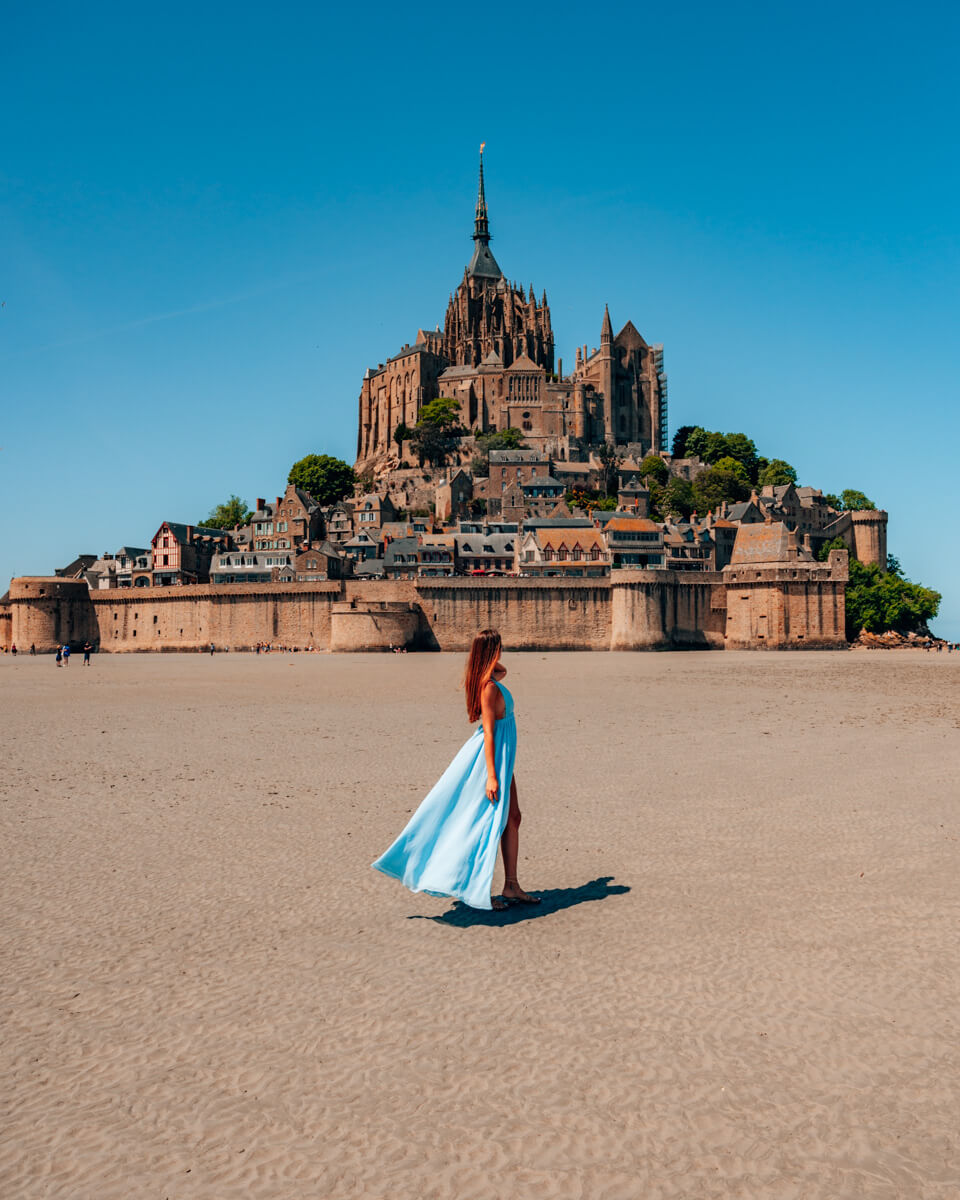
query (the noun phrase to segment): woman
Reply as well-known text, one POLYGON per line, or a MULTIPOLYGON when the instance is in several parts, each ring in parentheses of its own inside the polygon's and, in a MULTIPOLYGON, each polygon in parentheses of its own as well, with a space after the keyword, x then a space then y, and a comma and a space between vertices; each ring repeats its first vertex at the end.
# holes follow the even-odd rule
POLYGON ((372 866, 383 873, 400 880, 413 891, 457 898, 474 908, 503 910, 509 902, 537 904, 540 899, 524 892, 517 879, 518 834, 521 817, 513 774, 517 743, 513 698, 500 681, 507 673, 500 660, 501 640, 498 631, 488 629, 476 634, 470 650, 464 683, 469 720, 481 723, 419 807, 397 840, 372 866), (490 899, 498 843, 502 850, 505 872, 503 899, 490 899))

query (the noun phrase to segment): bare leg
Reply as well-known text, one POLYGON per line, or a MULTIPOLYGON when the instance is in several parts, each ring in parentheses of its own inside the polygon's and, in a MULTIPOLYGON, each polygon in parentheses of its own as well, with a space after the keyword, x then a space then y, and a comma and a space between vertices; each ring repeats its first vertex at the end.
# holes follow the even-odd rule
POLYGON ((539 898, 530 896, 520 888, 517 877, 517 869, 519 842, 519 828, 522 818, 519 807, 516 781, 515 776, 511 781, 508 818, 501 840, 501 851, 504 863, 505 877, 503 895, 506 900, 517 900, 529 903, 539 903, 539 898))

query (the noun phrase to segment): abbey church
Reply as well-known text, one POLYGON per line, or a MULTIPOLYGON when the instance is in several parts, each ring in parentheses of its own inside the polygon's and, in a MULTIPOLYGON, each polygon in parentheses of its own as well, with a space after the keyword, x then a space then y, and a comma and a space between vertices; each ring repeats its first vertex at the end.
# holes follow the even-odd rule
POLYGON ((415 341, 365 374, 360 394, 357 469, 360 474, 385 469, 399 458, 394 434, 399 426, 414 427, 422 406, 440 395, 457 400, 463 426, 473 432, 489 432, 512 427, 521 430, 526 445, 554 459, 578 461, 603 442, 621 445, 638 455, 667 448, 667 398, 662 345, 648 345, 630 321, 615 336, 608 310, 603 312, 599 347, 577 346, 572 373, 564 374, 562 360, 555 362, 555 344, 546 292, 538 300, 531 285, 528 293, 506 279, 491 250, 482 153, 473 237, 475 250, 447 307, 443 329, 418 330, 415 341))

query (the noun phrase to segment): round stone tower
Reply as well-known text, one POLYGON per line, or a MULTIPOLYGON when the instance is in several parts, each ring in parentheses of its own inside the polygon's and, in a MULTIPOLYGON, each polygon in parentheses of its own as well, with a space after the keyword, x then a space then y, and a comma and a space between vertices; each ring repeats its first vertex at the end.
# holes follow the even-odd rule
POLYGON ((850 512, 856 558, 863 564, 875 563, 885 570, 887 559, 887 512, 882 510, 861 510, 850 512))
POLYGON ((88 640, 96 646, 99 641, 99 631, 87 584, 84 580, 70 580, 57 577, 22 577, 11 580, 10 599, 12 611, 12 640, 20 651, 27 651, 33 644, 38 652, 54 651, 56 646, 68 643, 78 649, 88 640))

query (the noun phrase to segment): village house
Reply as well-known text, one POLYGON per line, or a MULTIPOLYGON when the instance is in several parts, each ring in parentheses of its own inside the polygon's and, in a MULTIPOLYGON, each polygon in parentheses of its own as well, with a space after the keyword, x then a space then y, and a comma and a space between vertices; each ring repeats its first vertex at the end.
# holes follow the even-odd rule
POLYGON ((296 582, 314 582, 343 579, 351 574, 352 560, 342 555, 338 549, 329 541, 325 540, 316 545, 305 543, 300 549, 291 563, 294 578, 296 582))
POLYGON ((383 555, 383 563, 384 575, 390 579, 415 579, 419 571, 419 538, 415 536, 397 538, 386 544, 383 555))
POLYGON ((250 520, 254 551, 296 550, 304 541, 311 541, 323 536, 324 520, 319 506, 309 494, 289 483, 283 496, 277 497, 275 503, 268 503, 262 498, 257 498, 257 508, 250 520))
POLYGON ((138 567, 142 570, 150 570, 152 551, 146 548, 123 546, 113 555, 116 563, 116 585, 120 588, 127 588, 132 586, 132 577, 134 569, 138 567))
POLYGON ((361 529, 355 535, 342 544, 338 549, 356 564, 381 557, 382 542, 379 529, 375 527, 361 529))
POLYGON ((713 540, 709 529, 697 523, 667 521, 663 526, 664 565, 669 570, 713 570, 714 552, 713 540))
POLYGON ((490 494, 495 497, 502 494, 508 483, 521 483, 537 477, 545 477, 550 474, 551 459, 537 449, 518 449, 514 450, 494 450, 490 452, 488 476, 490 494))
POLYGON ((363 495, 353 502, 353 520, 355 532, 373 527, 380 528, 385 522, 397 521, 397 511, 389 496, 374 492, 363 495))
POLYGON ((512 533, 493 533, 486 531, 480 534, 467 534, 459 533, 455 535, 456 559, 457 573, 463 575, 492 574, 504 574, 513 573, 515 566, 515 549, 517 535, 512 533))
POLYGON ((603 523, 602 528, 611 567, 658 568, 664 566, 664 534, 662 526, 646 517, 628 513, 614 512, 603 523))
POLYGON ((529 512, 536 515, 546 515, 564 495, 564 485, 552 475, 546 475, 519 482, 519 486, 522 493, 523 502, 529 512))
POLYGON ((589 520, 577 525, 549 525, 542 523, 532 528, 525 528, 518 545, 517 565, 520 575, 540 577, 566 576, 599 577, 609 573, 609 558, 602 533, 589 520))
POLYGON ((554 461, 551 465, 551 474, 561 482, 565 492, 576 489, 594 491, 599 488, 602 471, 602 467, 598 460, 592 457, 590 461, 581 462, 573 461, 554 461))
POLYGON ((208 582, 210 563, 215 555, 229 549, 231 544, 230 534, 223 530, 174 522, 164 522, 152 539, 152 586, 171 586, 208 582))
POLYGON ((447 477, 437 486, 435 494, 435 514, 439 520, 448 522, 455 519, 466 507, 473 497, 473 481, 469 472, 462 468, 457 468, 451 472, 447 472, 447 477))
POLYGON ((273 568, 266 565, 266 555, 259 555, 249 549, 235 549, 214 555, 210 567, 210 584, 259 583, 271 582, 273 576, 273 568))
POLYGON ((422 535, 420 539, 419 558, 420 562, 419 571, 420 576, 435 577, 453 576, 456 568, 456 534, 431 533, 422 535))
POLYGON ((633 512, 642 517, 649 517, 649 490, 641 480, 635 475, 631 474, 625 481, 622 475, 618 491, 617 503, 619 510, 633 512))
POLYGON ((713 556, 708 569, 713 570, 721 570, 730 563, 736 539, 738 526, 726 519, 714 517, 713 513, 708 513, 703 523, 710 533, 713 543, 713 556))
POLYGON ((331 506, 326 513, 327 539, 335 545, 340 546, 352 537, 354 532, 353 511, 353 503, 342 500, 331 506))

